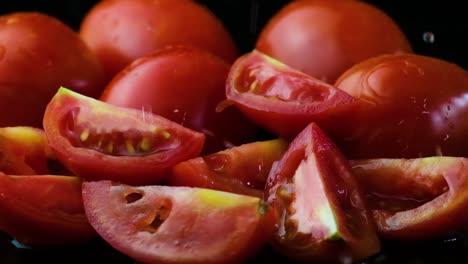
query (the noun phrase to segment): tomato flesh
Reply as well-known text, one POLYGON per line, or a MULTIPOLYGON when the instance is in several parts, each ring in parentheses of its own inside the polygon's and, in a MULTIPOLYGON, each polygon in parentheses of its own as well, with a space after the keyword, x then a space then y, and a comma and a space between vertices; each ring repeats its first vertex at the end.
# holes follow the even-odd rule
POLYGON ((275 238, 272 244, 286 255, 302 261, 339 261, 343 258, 354 261, 366 258, 379 252, 380 245, 372 219, 367 208, 359 186, 351 172, 351 168, 348 162, 333 143, 316 124, 312 123, 303 130, 293 141, 286 152, 280 160, 274 163, 269 175, 265 192, 266 201, 280 212, 280 220, 275 231, 275 238))
POLYGON ((204 141, 204 135, 186 128, 154 114, 132 109, 116 107, 70 91, 62 87, 47 107, 44 119, 44 128, 51 148, 59 159, 66 167, 77 175, 89 179, 109 179, 134 184, 148 184, 160 181, 171 167, 180 162, 199 155, 202 149, 204 141))
POLYGON ((426 158, 404 159, 380 159, 358 160, 352 161, 353 173, 361 184, 378 228, 381 235, 392 239, 429 239, 447 235, 462 230, 466 224, 468 217, 465 206, 468 198, 468 175, 466 171, 468 159, 459 157, 428 157, 426 158))
POLYGON ((90 222, 100 235, 115 248, 138 261, 146 263, 238 263, 252 256, 266 241, 270 235, 274 224, 275 216, 274 211, 267 208, 259 198, 212 190, 186 187, 152 186, 133 187, 109 181, 83 182, 83 195, 86 212, 90 222))
POLYGON ((273 162, 281 158, 288 145, 286 141, 282 139, 271 140, 254 142, 231 148, 215 153, 182 162, 173 167, 170 177, 167 178, 167 184, 175 186, 185 186, 206 188, 232 192, 235 193, 262 197, 267 177, 273 162))
POLYGON ((326 130, 333 130, 335 125, 339 123, 340 117, 343 112, 349 112, 354 109, 355 99, 344 92, 330 85, 296 70, 255 50, 239 58, 231 68, 226 85, 226 94, 228 101, 223 104, 234 104, 247 116, 257 124, 276 134, 284 137, 293 138, 311 122, 315 122, 326 130))

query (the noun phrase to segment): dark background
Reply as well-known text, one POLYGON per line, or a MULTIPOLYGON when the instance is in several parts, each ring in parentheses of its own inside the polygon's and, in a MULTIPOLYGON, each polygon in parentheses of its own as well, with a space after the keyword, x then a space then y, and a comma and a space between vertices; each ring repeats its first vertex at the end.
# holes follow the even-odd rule
MULTIPOLYGON (((468 21, 463 0, 430 1, 410 0, 368 0, 368 2, 382 9, 398 23, 411 42, 416 53, 436 57, 456 63, 468 70, 468 21), (431 33, 435 36, 433 42, 424 39, 424 33, 431 33)), ((199 0, 204 4, 216 15, 221 18, 233 36, 242 52, 248 52, 253 48, 258 33, 272 15, 289 1, 281 0, 199 0)), ((401 264, 454 263, 468 263, 468 238, 466 234, 454 234, 445 238, 432 241, 405 242, 385 241, 382 253, 362 263, 373 264, 397 263, 401 264)), ((100 262, 111 263, 132 263, 132 261, 113 249, 103 241, 96 241, 83 246, 42 250, 20 249, 11 244, 9 238, 0 234, 0 264, 53 263, 96 263, 100 262)), ((0 0, 0 14, 4 14, 17 11, 40 11, 56 17, 76 30, 78 29, 83 16, 98 0, 0 0)), ((266 263, 290 262, 268 249, 264 249, 252 263, 266 263)))

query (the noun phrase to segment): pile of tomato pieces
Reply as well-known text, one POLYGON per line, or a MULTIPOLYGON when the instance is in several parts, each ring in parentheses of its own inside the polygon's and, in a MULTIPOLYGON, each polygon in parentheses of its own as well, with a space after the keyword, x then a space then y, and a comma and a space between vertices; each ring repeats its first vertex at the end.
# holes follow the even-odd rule
MULTIPOLYGON (((468 218, 468 158, 466 128, 460 120, 468 117, 468 75, 464 69, 448 62, 411 53, 410 46, 394 24, 389 30, 399 41, 336 61, 326 60, 328 64, 320 68, 288 53, 278 52, 277 31, 286 26, 284 19, 298 11, 299 18, 318 7, 326 6, 323 16, 349 16, 349 12, 360 9, 377 18, 384 14, 363 3, 352 1, 296 1, 287 6, 269 23, 253 51, 238 56, 230 38, 214 17, 193 1, 160 1, 156 7, 143 0, 108 0, 96 6, 83 23, 81 38, 73 37, 85 58, 96 56, 89 64, 101 63, 102 69, 81 83, 108 83, 101 91, 81 92, 79 81, 48 80, 44 85, 70 84, 40 97, 47 103, 37 107, 42 125, 33 127, 37 120, 16 124, 10 116, 0 130, 0 231, 23 244, 35 248, 78 245, 100 238, 125 255, 142 263, 236 263, 248 261, 267 245, 288 258, 303 262, 350 263, 364 260, 380 253, 381 239, 412 240, 439 238, 465 229, 468 218), (155 22, 151 12, 173 13, 176 7, 191 13, 208 35, 217 33, 225 49, 221 49, 213 42, 192 37, 177 42, 177 34, 167 34, 165 41, 142 35, 138 43, 116 41, 114 49, 106 49, 109 20, 92 30, 101 11, 112 17, 117 9, 125 20, 137 13, 152 26, 155 22)), ((51 19, 37 14, 22 14, 0 19, 0 34, 7 26, 51 19)), ((128 33, 125 28, 112 32, 116 40, 128 33)), ((22 58, 9 59, 25 68, 22 58)), ((316 31, 306 40, 316 43, 316 31)), ((362 28, 374 33, 379 28, 362 28)), ((138 28, 138 23, 127 26, 138 28)))

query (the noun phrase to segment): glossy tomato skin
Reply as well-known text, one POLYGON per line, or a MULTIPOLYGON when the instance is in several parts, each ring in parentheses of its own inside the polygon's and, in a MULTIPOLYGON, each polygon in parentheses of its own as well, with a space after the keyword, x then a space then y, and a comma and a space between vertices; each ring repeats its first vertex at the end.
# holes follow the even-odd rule
POLYGON ((353 173, 360 183, 381 236, 392 239, 413 240, 432 239, 442 237, 465 230, 468 217, 466 206, 468 199, 468 174, 466 170, 468 159, 460 157, 432 157, 409 159, 376 159, 352 160, 353 173))
POLYGON ((94 97, 98 97, 104 87, 104 74, 96 57, 73 30, 55 18, 40 13, 24 12, 0 16, 0 126, 28 126, 41 127, 43 114, 46 106, 59 87, 63 85, 83 94, 94 97))
POLYGON ((305 0, 301 1, 293 1, 281 9, 267 24, 262 31, 256 43, 256 49, 265 53, 305 73, 332 84, 345 71, 353 65, 363 60, 382 54, 388 54, 408 52, 412 52, 410 44, 404 34, 390 17, 380 10, 369 4, 362 1, 322 0, 305 0))
POLYGON ((225 112, 216 113, 215 109, 217 104, 226 98, 225 93, 225 84, 230 66, 219 58, 207 52, 197 48, 186 46, 176 46, 164 49, 145 57, 138 59, 113 79, 104 90, 101 100, 114 105, 150 111, 194 130, 205 133, 206 137, 206 144, 203 152, 207 154, 252 141, 255 136, 256 126, 251 122, 237 109, 229 109, 225 112))
POLYGON ((83 197, 86 213, 90 222, 99 234, 116 249, 142 263, 241 263, 254 255, 267 240, 271 234, 276 217, 275 212, 264 205, 259 198, 199 188, 159 186, 148 186, 134 187, 109 181, 83 182, 83 197))
POLYGON ((466 71, 456 65, 439 59, 417 55, 406 54, 404 55, 385 55, 370 59, 352 67, 338 79, 336 86, 359 100, 359 109, 344 122, 342 132, 335 140, 349 158, 413 158, 438 155, 453 156, 468 156, 466 132, 468 128, 468 75, 466 71))
POLYGON ((109 179, 131 184, 148 184, 160 182, 171 167, 182 161, 198 156, 202 149, 204 141, 204 135, 179 125, 164 118, 150 113, 133 109, 117 107, 71 91, 65 88, 60 88, 47 107, 44 117, 44 128, 50 147, 58 159, 71 171, 81 177, 88 179, 109 179))
POLYGON ((351 171, 351 166, 336 146, 316 124, 311 123, 292 141, 283 157, 272 166, 265 189, 265 200, 272 206, 277 209, 280 219, 276 226, 272 243, 274 247, 287 256, 304 262, 339 263, 345 260, 354 262, 372 256, 380 251, 380 242, 359 185, 351 171))
POLYGON ((85 17, 81 25, 80 34, 85 41, 96 54, 104 67, 108 78, 111 78, 135 59, 149 54, 168 45, 176 45, 181 44, 195 46, 206 50, 232 63, 237 56, 237 49, 233 40, 221 21, 203 6, 195 1, 177 0, 111 0, 109 1, 102 1, 94 6, 85 17))
POLYGON ((0 127, 0 171, 6 174, 17 175, 26 175, 49 174, 48 160, 51 156, 51 151, 48 145, 47 139, 42 129, 31 127, 0 127))
POLYGON ((219 105, 221 110, 226 105, 233 104, 258 125, 279 136, 292 139, 299 133, 311 122, 318 123, 325 131, 332 131, 340 124, 343 113, 351 113, 355 109, 356 99, 331 85, 296 70, 254 49, 252 52, 245 54, 237 60, 231 68, 227 79, 226 90, 227 101, 219 105))
POLYGON ((167 178, 167 184, 174 186, 186 186, 212 189, 253 196, 262 198, 266 180, 273 162, 280 159, 288 146, 288 142, 282 139, 272 139, 274 140, 261 141, 249 143, 234 147, 215 153, 181 162, 172 168, 170 177, 167 178))
POLYGON ((0 171, 0 216, 0 230, 15 238, 20 242, 27 245, 37 247, 49 247, 83 243, 98 236, 88 221, 84 211, 81 192, 81 180, 75 177, 52 175, 34 175, 22 176, 6 175, 0 171))

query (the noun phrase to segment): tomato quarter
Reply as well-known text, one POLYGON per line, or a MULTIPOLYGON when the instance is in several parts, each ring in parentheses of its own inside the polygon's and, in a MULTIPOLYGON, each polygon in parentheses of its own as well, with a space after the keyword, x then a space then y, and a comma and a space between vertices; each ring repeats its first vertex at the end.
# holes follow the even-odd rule
POLYGON ((108 181, 84 182, 83 187, 83 195, 86 212, 90 222, 100 235, 115 248, 140 262, 147 263, 240 263, 255 254, 270 236, 274 225, 275 215, 259 198, 206 189, 184 187, 152 186, 134 187, 115 183, 108 181))
POLYGON ((204 143, 204 135, 179 125, 164 118, 144 111, 118 107, 78 94, 62 87, 53 98, 47 107, 44 119, 44 128, 51 148, 58 158, 66 167, 77 175, 87 179, 109 179, 134 184, 147 184, 159 182, 171 167, 180 162, 199 155, 204 143))

